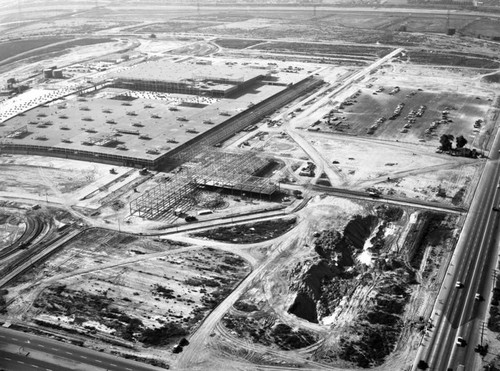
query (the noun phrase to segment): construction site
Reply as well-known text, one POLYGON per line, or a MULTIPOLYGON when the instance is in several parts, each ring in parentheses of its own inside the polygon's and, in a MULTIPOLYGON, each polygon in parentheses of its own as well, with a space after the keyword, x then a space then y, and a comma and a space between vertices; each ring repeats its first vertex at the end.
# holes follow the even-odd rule
MULTIPOLYGON (((350 12, 343 18, 327 8, 320 18, 316 11, 260 9, 251 14, 242 8, 192 8, 158 6, 158 13, 135 4, 121 5, 110 1, 100 7, 69 14, 53 8, 45 10, 53 18, 0 26, 7 38, 0 43, 0 83, 5 92, 0 98, 0 327, 75 346, 61 355, 26 345, 17 355, 39 367, 57 356, 66 369, 286 370, 298 368, 312 370, 414 370, 442 297, 442 287, 455 267, 461 234, 469 214, 478 213, 473 199, 483 193, 484 174, 496 157, 500 107, 499 86, 494 77, 500 67, 493 30, 481 40, 467 35, 476 23, 471 15, 439 14, 439 21, 420 11, 415 15, 392 13, 387 21, 379 11, 350 12), (446 31, 452 27, 461 32, 460 40, 446 31)), ((496 325, 492 322, 483 334, 491 349, 480 365, 500 365, 496 325)), ((3 352, 15 352, 14 345, 0 343, 3 352)), ((11 363, 0 363, 0 369, 13 370, 11 363)))
POLYGON ((123 71, 101 76, 99 81, 92 82, 94 89, 68 91, 54 99, 50 95, 43 103, 32 109, 29 102, 20 102, 10 110, 16 113, 14 117, 3 121, 0 128, 2 135, 1 149, 3 153, 17 153, 54 156, 155 170, 171 170, 205 147, 214 146, 261 119, 278 108, 321 84, 321 80, 304 74, 293 79, 287 78, 280 82, 279 76, 269 76, 256 69, 232 67, 228 74, 220 67, 200 65, 193 62, 184 63, 163 62, 141 63, 123 71), (171 82, 161 78, 163 70, 169 70, 171 82), (239 95, 237 99, 226 98, 228 94, 239 95), (251 92, 251 102, 246 94, 251 92))

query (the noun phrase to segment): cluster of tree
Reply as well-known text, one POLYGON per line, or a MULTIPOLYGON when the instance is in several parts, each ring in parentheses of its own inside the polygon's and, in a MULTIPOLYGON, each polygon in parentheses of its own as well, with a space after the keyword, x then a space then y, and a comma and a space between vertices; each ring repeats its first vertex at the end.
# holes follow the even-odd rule
POLYGON ((443 151, 449 151, 453 149, 453 140, 455 140, 456 144, 456 149, 463 148, 468 142, 464 137, 463 135, 457 136, 456 139, 453 135, 449 134, 443 134, 440 138, 441 147, 439 148, 443 151))
POLYGON ((159 346, 165 345, 169 344, 172 340, 172 338, 176 338, 184 336, 188 333, 182 326, 175 323, 169 322, 159 328, 146 328, 142 333, 141 341, 146 345, 159 346))

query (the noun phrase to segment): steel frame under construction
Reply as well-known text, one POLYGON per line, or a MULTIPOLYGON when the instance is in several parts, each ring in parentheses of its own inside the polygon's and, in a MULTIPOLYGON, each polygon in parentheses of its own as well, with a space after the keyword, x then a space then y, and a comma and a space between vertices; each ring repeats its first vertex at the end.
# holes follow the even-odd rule
POLYGON ((210 186, 227 189, 270 195, 276 191, 278 187, 275 183, 266 178, 252 176, 270 164, 267 159, 261 158, 250 152, 244 153, 232 153, 212 150, 206 151, 194 158, 191 162, 184 165, 187 171, 188 176, 198 185, 210 186))
POLYGON ((180 205, 200 187, 211 187, 269 196, 279 189, 279 185, 267 178, 258 177, 251 175, 268 166, 269 161, 259 157, 252 153, 229 153, 211 150, 199 155, 191 162, 184 165, 184 171, 176 175, 165 183, 161 183, 130 202, 130 214, 149 219, 156 218, 180 205))
POLYGON ((196 184, 187 177, 177 175, 165 183, 161 183, 149 190, 145 192, 140 196, 130 202, 130 214, 133 215, 137 213, 138 217, 143 217, 149 219, 153 219, 163 214, 170 209, 174 208, 188 196, 192 194, 197 188, 196 184))

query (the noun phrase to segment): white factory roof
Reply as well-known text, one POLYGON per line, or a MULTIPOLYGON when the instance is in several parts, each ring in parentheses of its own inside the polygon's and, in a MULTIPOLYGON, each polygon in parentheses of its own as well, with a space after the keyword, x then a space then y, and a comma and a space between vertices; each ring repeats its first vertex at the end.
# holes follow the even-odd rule
POLYGON ((171 81, 179 81, 193 79, 193 80, 206 79, 223 79, 236 80, 240 82, 247 81, 258 76, 267 74, 267 71, 261 70, 235 65, 203 65, 192 63, 176 63, 166 60, 149 61, 135 65, 130 68, 115 73, 111 73, 108 77, 114 77, 130 79, 171 81))

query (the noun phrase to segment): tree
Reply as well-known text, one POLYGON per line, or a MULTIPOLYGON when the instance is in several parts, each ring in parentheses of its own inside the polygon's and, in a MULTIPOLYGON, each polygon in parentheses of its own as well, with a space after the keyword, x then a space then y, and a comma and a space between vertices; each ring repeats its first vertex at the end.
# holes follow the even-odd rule
POLYGON ((156 34, 152 33, 149 37, 152 39, 156 39, 156 34))
POLYGON ((429 367, 428 363, 423 360, 420 360, 417 366, 417 369, 422 370, 427 370, 429 367))
POLYGON ((463 135, 461 135, 456 138, 456 148, 462 148, 466 145, 468 141, 465 139, 463 135))
POLYGON ((440 149, 444 151, 448 151, 452 149, 452 142, 454 138, 454 136, 450 134, 444 134, 440 137, 440 141, 441 145, 440 149))

